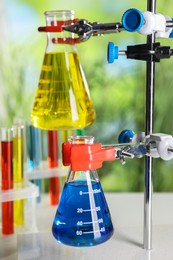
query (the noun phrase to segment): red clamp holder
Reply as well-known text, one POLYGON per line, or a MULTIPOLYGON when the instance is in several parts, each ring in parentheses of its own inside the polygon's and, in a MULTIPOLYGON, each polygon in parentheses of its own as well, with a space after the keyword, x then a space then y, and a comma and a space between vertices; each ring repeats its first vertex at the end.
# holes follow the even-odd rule
MULTIPOLYGON (((39 32, 46 32, 55 33, 62 32, 64 26, 70 25, 77 22, 80 19, 76 18, 72 20, 60 21, 53 21, 50 26, 46 26, 40 27, 38 29, 39 32)), ((66 37, 60 38, 61 37, 57 38, 52 38, 52 43, 57 44, 67 44, 74 45, 80 43, 80 42, 79 38, 74 38, 66 37)))
POLYGON ((116 151, 114 147, 104 148, 102 148, 102 144, 101 143, 87 144, 72 144, 68 142, 64 142, 62 146, 63 164, 65 166, 71 166, 72 171, 81 171, 92 170, 97 169, 102 167, 103 161, 111 161, 116 159, 116 151))
POLYGON ((52 21, 50 26, 46 26, 38 27, 38 31, 41 32, 62 32, 63 30, 63 26, 71 25, 72 24, 77 22, 78 20, 78 18, 76 18, 72 20, 60 21, 52 21))

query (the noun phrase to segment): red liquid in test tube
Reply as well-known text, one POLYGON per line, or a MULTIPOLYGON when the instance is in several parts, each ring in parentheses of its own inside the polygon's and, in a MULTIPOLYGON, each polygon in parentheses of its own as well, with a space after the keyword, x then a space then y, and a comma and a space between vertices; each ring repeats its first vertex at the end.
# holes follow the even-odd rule
MULTIPOLYGON (((58 166, 58 134, 56 130, 51 131, 50 129, 48 132, 48 162, 49 168, 53 168, 58 166)), ((60 191, 60 182, 59 177, 51 177, 49 180, 49 185, 50 203, 52 205, 57 205, 59 201, 60 191)))
MULTIPOLYGON (((13 149, 12 141, 12 130, 10 129, 2 128, 1 131, 1 162, 2 182, 2 190, 6 190, 14 188, 13 187, 13 177, 12 158, 12 147, 13 149)), ((15 233, 14 232, 13 213, 13 203, 12 201, 8 201, 6 202, 2 202, 2 234, 6 235, 15 233)))

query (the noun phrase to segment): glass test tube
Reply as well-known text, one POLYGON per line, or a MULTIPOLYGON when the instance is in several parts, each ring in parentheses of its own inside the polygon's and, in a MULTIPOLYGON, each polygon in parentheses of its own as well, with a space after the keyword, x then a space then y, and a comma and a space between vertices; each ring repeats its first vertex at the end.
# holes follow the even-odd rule
MULTIPOLYGON (((30 138, 30 165, 31 169, 37 168, 36 169, 40 167, 41 148, 41 134, 40 129, 36 128, 31 125, 29 126, 30 138)), ((34 181, 35 183, 39 188, 39 192, 41 195, 42 187, 42 180, 40 179, 36 179, 38 180, 34 181)), ((41 202, 41 196, 40 196, 36 198, 38 203, 41 202)))
MULTIPOLYGON (((0 129, 1 137, 1 162, 2 182, 2 190, 6 190, 14 188, 13 187, 13 169, 12 164, 13 150, 12 133, 12 129, 10 128, 2 128, 0 129)), ((13 203, 12 201, 8 201, 6 202, 2 202, 2 234, 6 235, 15 233, 14 232, 13 215, 13 203)))
POLYGON ((71 130, 63 130, 62 133, 62 143, 63 143, 68 141, 69 137, 73 136, 73 131, 71 130))
MULTIPOLYGON (((58 166, 58 132, 55 130, 50 130, 47 132, 48 136, 48 164, 49 168, 53 168, 58 166)), ((51 177, 49 180, 49 185, 50 203, 52 205, 57 205, 59 201, 60 191, 60 182, 59 177, 51 177)))
POLYGON ((14 117, 13 122, 14 125, 17 125, 22 127, 23 129, 23 151, 24 155, 23 156, 24 164, 23 168, 24 166, 24 172, 26 168, 27 171, 29 167, 30 170, 30 166, 29 149, 29 143, 30 141, 28 136, 29 134, 28 135, 29 130, 28 123, 28 119, 19 117, 14 117))
MULTIPOLYGON (((14 186, 16 183, 16 187, 14 188, 21 188, 23 180, 23 176, 24 156, 24 127, 21 125, 14 125, 13 128, 13 170, 14 186)), ((24 225, 24 200, 17 200, 15 201, 14 202, 14 223, 16 226, 20 226, 24 225)))
POLYGON ((84 127, 84 129, 77 129, 76 132, 77 136, 86 136, 87 135, 87 131, 84 127))
POLYGON ((34 161, 33 148, 33 130, 32 132, 33 126, 31 125, 29 125, 29 169, 32 170, 33 170, 34 165, 34 161))

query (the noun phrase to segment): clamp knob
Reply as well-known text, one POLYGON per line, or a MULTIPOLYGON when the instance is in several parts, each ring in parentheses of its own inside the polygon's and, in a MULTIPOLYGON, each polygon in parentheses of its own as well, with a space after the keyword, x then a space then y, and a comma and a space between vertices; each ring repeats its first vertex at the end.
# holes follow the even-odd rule
POLYGON ((118 48, 118 46, 115 46, 113 42, 109 42, 108 44, 107 55, 107 59, 108 63, 113 63, 114 61, 114 59, 118 59, 118 51, 119 53, 118 48))
POLYGON ((127 143, 131 142, 131 141, 135 134, 132 130, 126 129, 127 130, 123 130, 120 134, 118 138, 118 142, 121 143, 127 143))
POLYGON ((173 137, 170 135, 159 133, 157 134, 152 134, 148 136, 146 136, 146 140, 145 141, 146 145, 150 145, 150 156, 154 158, 158 158, 159 157, 164 160, 169 160, 173 159, 173 137))
POLYGON ((139 31, 144 24, 145 20, 144 19, 144 15, 138 10, 134 8, 130 8, 132 9, 129 9, 123 14, 122 19, 122 24, 125 30, 129 31, 130 32, 134 32, 139 31))
POLYGON ((161 159, 165 160, 169 160, 173 159, 173 152, 168 150, 170 149, 168 148, 172 148, 173 146, 173 138, 171 137, 167 137, 169 138, 165 138, 165 139, 160 141, 158 144, 158 145, 157 149, 159 154, 161 158, 161 159))

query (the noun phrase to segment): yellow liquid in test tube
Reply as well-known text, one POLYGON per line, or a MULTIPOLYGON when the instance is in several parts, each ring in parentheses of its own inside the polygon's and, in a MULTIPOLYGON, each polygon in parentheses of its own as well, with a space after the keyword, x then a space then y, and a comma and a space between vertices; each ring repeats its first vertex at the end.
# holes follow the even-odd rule
MULTIPOLYGON (((17 184, 17 187, 21 188, 20 184, 22 183, 23 179, 23 138, 21 137, 14 137, 13 140, 13 172, 14 184, 17 184)), ((16 226, 20 226, 24 225, 24 200, 15 200, 14 203, 14 223, 16 226)))
POLYGON ((52 130, 56 129, 61 130, 65 130, 83 128, 91 124, 95 119, 95 112, 91 101, 87 83, 80 64, 78 54, 75 52, 61 52, 57 53, 51 52, 45 53, 45 54, 39 82, 37 90, 33 108, 31 116, 31 121, 34 126, 40 128, 48 130, 52 130))

